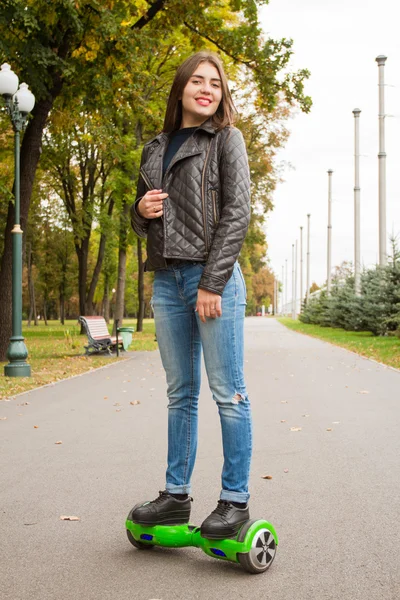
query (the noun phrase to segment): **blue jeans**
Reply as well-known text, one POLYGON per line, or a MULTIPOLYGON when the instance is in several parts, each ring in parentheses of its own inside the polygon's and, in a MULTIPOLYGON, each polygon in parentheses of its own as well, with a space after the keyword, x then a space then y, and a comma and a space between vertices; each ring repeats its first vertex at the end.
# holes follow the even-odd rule
POLYGON ((201 379, 201 353, 202 349, 210 389, 219 411, 222 433, 224 461, 222 473, 222 484, 221 499, 238 502, 247 502, 249 498, 248 484, 252 447, 252 431, 251 410, 243 375, 243 333, 246 299, 246 288, 239 264, 235 263, 233 273, 224 290, 222 297, 222 317, 208 318, 206 323, 202 323, 195 309, 199 283, 205 264, 184 261, 155 272, 152 303, 155 319, 157 339, 167 380, 168 408, 168 465, 166 473, 166 491, 179 494, 191 493, 191 478, 196 457, 198 434, 198 402, 201 379))

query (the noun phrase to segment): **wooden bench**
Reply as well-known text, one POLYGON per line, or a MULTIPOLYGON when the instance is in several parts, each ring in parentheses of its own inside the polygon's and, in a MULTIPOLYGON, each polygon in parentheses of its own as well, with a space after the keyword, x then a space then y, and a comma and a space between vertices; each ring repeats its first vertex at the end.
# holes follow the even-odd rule
MULTIPOLYGON (((88 345, 85 345, 86 356, 87 355, 104 352, 111 354, 113 350, 117 348, 117 336, 110 336, 104 316, 81 316, 77 319, 83 326, 88 338, 88 345)), ((123 341, 120 336, 118 339, 118 347, 123 348, 123 341)))

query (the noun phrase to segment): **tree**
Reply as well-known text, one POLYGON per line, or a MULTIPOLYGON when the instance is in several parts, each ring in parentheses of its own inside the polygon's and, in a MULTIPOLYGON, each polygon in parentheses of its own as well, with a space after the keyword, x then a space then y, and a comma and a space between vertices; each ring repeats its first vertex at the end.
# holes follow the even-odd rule
MULTIPOLYGON (((210 0, 199 2, 183 2, 176 0, 155 0, 152 4, 137 0, 78 0, 74 2, 37 0, 4 0, 0 7, 0 53, 31 86, 37 100, 32 116, 23 138, 21 149, 21 226, 25 229, 35 174, 40 156, 43 132, 57 97, 80 99, 83 95, 86 108, 93 110, 97 105, 117 104, 124 92, 130 95, 132 103, 136 104, 136 112, 147 115, 142 137, 145 140, 159 118, 151 114, 151 104, 142 100, 143 81, 150 76, 143 67, 142 56, 149 57, 151 53, 156 54, 161 41, 168 37, 188 40, 191 51, 207 43, 230 59, 232 73, 241 66, 259 91, 259 108, 271 111, 275 109, 282 95, 290 106, 297 102, 303 110, 308 111, 312 102, 304 93, 304 81, 308 75, 307 71, 290 72, 287 67, 292 53, 292 41, 265 39, 258 24, 257 7, 267 0, 222 0, 216 5, 210 0)), ((4 358, 11 329, 11 231, 14 220, 13 202, 9 202, 3 241, 0 275, 0 359, 4 358)), ((172 76, 176 62, 182 60, 182 55, 172 43, 168 66, 155 82, 161 91, 156 106, 162 99, 162 93, 172 76)))

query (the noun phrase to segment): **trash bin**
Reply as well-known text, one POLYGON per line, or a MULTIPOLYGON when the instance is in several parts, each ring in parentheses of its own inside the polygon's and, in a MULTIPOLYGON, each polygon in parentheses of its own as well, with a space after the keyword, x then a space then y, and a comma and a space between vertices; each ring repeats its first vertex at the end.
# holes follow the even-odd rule
POLYGON ((132 335, 135 330, 133 327, 120 327, 122 328, 118 328, 118 334, 121 334, 123 349, 126 351, 129 347, 132 341, 132 335))

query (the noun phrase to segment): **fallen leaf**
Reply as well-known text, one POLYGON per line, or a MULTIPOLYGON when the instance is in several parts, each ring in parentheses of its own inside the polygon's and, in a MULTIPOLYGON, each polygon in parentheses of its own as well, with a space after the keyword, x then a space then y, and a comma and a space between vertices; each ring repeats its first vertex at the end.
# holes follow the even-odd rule
POLYGON ((289 469, 284 469, 284 473, 288 473, 289 471, 289 469))
POLYGON ((272 480, 272 476, 270 475, 263 475, 265 476, 261 476, 261 478, 270 480, 271 478, 272 480))
POLYGON ((108 396, 104 396, 104 399, 107 400, 108 398, 108 396))
POLYGON ((303 429, 300 427, 292 427, 291 426, 290 431, 300 431, 303 429))
POLYGON ((57 445, 62 444, 62 441, 56 441, 55 444, 57 445))
POLYGON ((0 420, 7 420, 7 417, 0 417, 0 420))
POLYGON ((286 422, 286 420, 282 420, 279 422, 284 423, 286 422))
POLYGON ((130 404, 131 405, 136 405, 140 404, 140 401, 138 400, 133 400, 135 401, 131 401, 130 404))
POLYGON ((120 412, 121 411, 120 407, 119 409, 116 409, 116 412, 120 412))
POLYGON ((327 428, 326 431, 332 431, 332 428, 327 428))
POLYGON ((60 520, 78 521, 80 521, 80 517, 74 516, 62 516, 64 515, 60 516, 60 520))
POLYGON ((34 428, 39 428, 39 426, 35 425, 34 428))

